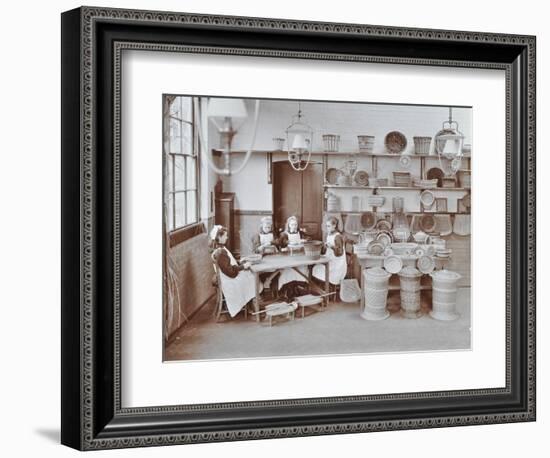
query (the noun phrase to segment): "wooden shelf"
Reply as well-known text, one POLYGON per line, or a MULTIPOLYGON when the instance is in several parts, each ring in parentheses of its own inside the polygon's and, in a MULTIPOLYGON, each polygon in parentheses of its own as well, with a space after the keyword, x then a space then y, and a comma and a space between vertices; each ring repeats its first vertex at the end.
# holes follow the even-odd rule
POLYGON ((324 188, 328 188, 335 189, 333 188, 348 189, 367 189, 365 190, 372 189, 377 189, 377 187, 366 186, 356 185, 338 185, 324 184, 323 186, 324 188))
POLYGON ((435 191, 469 191, 471 188, 457 187, 449 188, 439 187, 433 188, 411 187, 382 186, 373 187, 369 186, 351 185, 338 185, 324 184, 324 188, 335 189, 378 189, 385 190, 383 189, 392 190, 415 190, 422 191, 426 190, 435 191))
MULTIPOLYGON (((341 156, 343 156, 372 157, 378 157, 399 158, 402 156, 407 156, 411 158, 432 158, 436 159, 439 157, 435 154, 408 154, 404 155, 400 154, 384 153, 367 153, 355 151, 349 152, 344 151, 340 152, 312 151, 311 155, 341 156)), ((251 154, 286 154, 286 151, 276 150, 253 150, 251 154)), ((211 151, 217 155, 221 154, 223 150, 215 148, 211 151)), ((232 150, 231 153, 238 153, 245 154, 246 150, 232 150)), ((461 157, 465 159, 470 159, 471 155, 465 155, 461 157)), ((441 159, 451 160, 443 157, 441 159)))

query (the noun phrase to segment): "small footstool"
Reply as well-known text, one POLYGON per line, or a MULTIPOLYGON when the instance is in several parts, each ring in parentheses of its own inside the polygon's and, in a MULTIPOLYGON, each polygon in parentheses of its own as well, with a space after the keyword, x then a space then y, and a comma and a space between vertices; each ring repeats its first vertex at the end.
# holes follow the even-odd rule
POLYGON ((296 298, 297 303, 301 308, 301 315, 303 319, 305 315, 305 308, 310 306, 321 305, 320 309, 322 312, 322 307, 323 297, 317 296, 310 294, 305 295, 296 298))
POLYGON ((287 319, 293 320, 295 316, 295 311, 297 307, 297 303, 278 302, 276 303, 270 304, 265 307, 266 318, 268 319, 270 328, 272 325, 272 320, 274 316, 281 316, 286 315, 287 319))

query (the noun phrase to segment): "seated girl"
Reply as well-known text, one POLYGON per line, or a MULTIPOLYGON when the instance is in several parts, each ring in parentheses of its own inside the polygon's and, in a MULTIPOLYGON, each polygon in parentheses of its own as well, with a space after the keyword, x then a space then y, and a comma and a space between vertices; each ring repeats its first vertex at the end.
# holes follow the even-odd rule
POLYGON ((276 243, 277 241, 274 235, 273 228, 273 222, 271 216, 266 216, 261 219, 261 223, 259 231, 257 234, 255 234, 252 240, 252 244, 253 252, 263 254, 275 253, 277 250, 276 243))
POLYGON ((240 265, 225 245, 228 239, 228 232, 226 228, 220 225, 214 225, 210 233, 210 244, 213 251, 212 257, 219 272, 221 287, 227 306, 230 316, 233 317, 237 315, 249 301, 255 297, 255 276, 248 270, 251 264, 248 261, 240 265))
MULTIPOLYGON (((297 217, 291 215, 286 222, 285 229, 281 234, 278 241, 278 245, 282 251, 286 251, 289 245, 300 245, 305 237, 304 231, 299 230, 299 223, 297 217)), ((294 282, 306 282, 306 279, 302 275, 292 268, 286 268, 281 273, 279 277, 279 282, 278 286, 280 291, 286 284, 290 288, 294 282)), ((307 277, 308 272, 307 267, 302 267, 298 269, 307 277)))
POLYGON ((305 238, 305 232, 299 228, 299 224, 298 220, 296 216, 290 216, 287 220, 285 226, 285 230, 281 234, 279 238, 277 243, 280 248, 285 250, 290 245, 299 245, 305 238))
MULTIPOLYGON (((327 219, 326 224, 327 233, 326 237, 326 241, 323 247, 322 253, 329 257, 329 282, 333 285, 338 285, 345 278, 347 271, 347 264, 343 237, 338 230, 338 219, 332 216, 327 219)), ((325 281, 326 277, 326 270, 324 265, 319 264, 314 266, 313 271, 313 276, 320 280, 325 281)))

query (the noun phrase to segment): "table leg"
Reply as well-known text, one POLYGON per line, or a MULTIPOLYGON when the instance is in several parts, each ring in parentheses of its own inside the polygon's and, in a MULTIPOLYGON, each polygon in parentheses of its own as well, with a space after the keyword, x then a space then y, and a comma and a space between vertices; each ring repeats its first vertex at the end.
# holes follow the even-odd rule
POLYGON ((260 316, 257 312, 261 311, 260 310, 260 277, 258 272, 254 272, 255 280, 255 297, 253 302, 255 313, 256 311, 255 319, 256 321, 260 321, 260 316))
MULTIPOLYGON (((327 294, 330 293, 329 271, 329 264, 328 261, 325 265, 325 290, 327 294)), ((327 295, 326 297, 326 301, 325 306, 328 307, 330 300, 330 295, 327 295)))
POLYGON ((365 308, 365 285, 364 274, 364 270, 363 266, 361 266, 360 273, 361 278, 360 279, 361 290, 360 305, 361 312, 363 312, 365 308))

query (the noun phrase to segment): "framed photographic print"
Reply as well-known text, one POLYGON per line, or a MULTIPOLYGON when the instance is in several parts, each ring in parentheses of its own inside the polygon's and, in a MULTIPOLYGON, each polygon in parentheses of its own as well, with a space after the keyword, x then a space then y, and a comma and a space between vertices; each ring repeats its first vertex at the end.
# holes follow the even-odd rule
POLYGON ((62 444, 83 450, 528 421, 535 420, 535 37, 515 35, 82 7, 62 14, 62 444))

